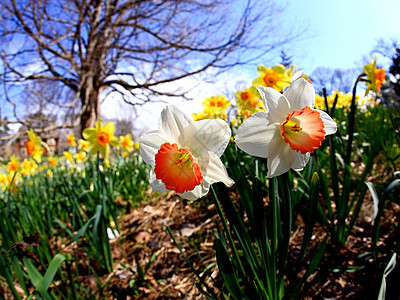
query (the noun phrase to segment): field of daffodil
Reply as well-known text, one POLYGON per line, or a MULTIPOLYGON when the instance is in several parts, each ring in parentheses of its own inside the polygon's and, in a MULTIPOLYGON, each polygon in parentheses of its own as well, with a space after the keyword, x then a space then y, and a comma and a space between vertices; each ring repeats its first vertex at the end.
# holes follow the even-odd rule
MULTIPOLYGON (((381 104, 379 92, 385 81, 385 70, 376 68, 376 59, 366 65, 356 80, 351 95, 338 91, 316 94, 310 78, 294 66, 286 68, 282 65, 257 67, 258 75, 245 89, 233 93, 235 100, 223 95, 208 96, 202 104, 204 109, 189 116, 173 105, 166 106, 160 116, 158 129, 146 132, 135 143, 130 133, 120 137, 114 136, 116 124, 98 119, 94 128, 86 128, 78 141, 73 134, 67 136, 69 150, 60 155, 43 156, 43 141, 32 129, 27 131, 29 139, 25 144, 29 159, 20 159, 14 155, 0 167, 0 290, 6 299, 85 299, 89 298, 188 299, 182 289, 169 290, 179 284, 170 277, 160 278, 153 264, 162 249, 153 250, 146 265, 127 259, 117 265, 129 271, 130 277, 120 277, 124 292, 109 289, 110 280, 119 274, 113 254, 126 241, 121 223, 125 216, 147 201, 156 199, 168 202, 173 196, 193 207, 212 207, 215 211, 211 236, 199 234, 191 249, 182 247, 170 222, 162 225, 180 254, 197 287, 197 299, 271 299, 328 298, 334 294, 342 298, 395 299, 400 293, 389 289, 400 273, 395 267, 400 251, 399 193, 400 173, 400 125, 398 113, 394 107, 381 104), (336 274, 350 274, 356 274, 347 280, 353 285, 343 283, 342 290, 328 286, 325 282, 335 283, 336 274), (210 238, 213 245, 212 260, 206 259, 203 248, 210 238), (90 274, 96 283, 91 284, 81 279, 90 274), (354 290, 354 294, 344 294, 348 286, 354 290), (356 93, 362 84, 366 93, 356 93)), ((150 240, 140 246, 151 249, 150 240)), ((174 201, 168 210, 174 210, 174 201)))

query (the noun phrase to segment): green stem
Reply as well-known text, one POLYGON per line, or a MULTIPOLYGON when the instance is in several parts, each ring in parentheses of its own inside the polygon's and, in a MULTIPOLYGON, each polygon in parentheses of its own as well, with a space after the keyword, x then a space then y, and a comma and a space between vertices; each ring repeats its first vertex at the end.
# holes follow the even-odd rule
POLYGON ((346 155, 344 160, 346 165, 350 164, 351 155, 351 151, 354 133, 355 127, 356 106, 356 89, 358 82, 360 82, 362 78, 362 77, 366 75, 364 73, 359 75, 354 85, 353 89, 351 106, 349 116, 348 140, 347 147, 346 155))
POLYGON ((269 197, 271 202, 272 214, 272 227, 273 229, 271 241, 272 263, 271 270, 272 286, 272 291, 273 299, 277 299, 278 295, 277 294, 277 287, 276 289, 277 281, 276 275, 277 271, 277 265, 276 267, 277 259, 278 237, 278 207, 277 186, 278 182, 276 177, 269 180, 269 197))
POLYGON ((246 278, 247 276, 238 253, 237 249, 230 231, 225 218, 221 207, 218 198, 214 189, 211 185, 211 189, 214 196, 216 206, 225 231, 226 232, 233 251, 233 255, 235 256, 235 260, 239 263, 240 270, 242 274, 243 278, 246 278))

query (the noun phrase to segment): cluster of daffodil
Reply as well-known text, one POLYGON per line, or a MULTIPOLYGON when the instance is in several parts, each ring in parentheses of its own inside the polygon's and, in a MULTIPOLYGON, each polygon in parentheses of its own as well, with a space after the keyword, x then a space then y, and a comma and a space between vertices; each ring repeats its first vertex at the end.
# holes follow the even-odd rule
MULTIPOLYGON (((262 86, 272 88, 280 92, 286 87, 291 84, 293 75, 297 73, 297 68, 293 65, 287 69, 282 65, 277 65, 271 68, 264 66, 258 66, 257 70, 259 75, 260 76, 254 79, 251 86, 235 93, 236 103, 236 111, 237 117, 231 121, 235 124, 239 119, 238 123, 240 124, 252 115, 256 113, 264 110, 262 99, 257 87, 262 86)), ((202 104, 204 107, 204 111, 197 113, 191 115, 195 121, 205 119, 213 119, 217 118, 227 120, 227 114, 226 109, 232 104, 224 95, 217 95, 206 99, 202 104)), ((307 80, 309 80, 307 75, 300 75, 307 80)))
POLYGON ((20 184, 28 177, 33 175, 39 171, 46 170, 47 176, 51 178, 54 173, 54 168, 58 165, 63 169, 67 168, 71 172, 83 172, 84 168, 83 164, 87 159, 89 154, 94 158, 94 154, 99 153, 104 159, 106 168, 110 166, 109 156, 110 152, 110 145, 122 150, 121 156, 125 158, 136 149, 139 149, 139 143, 133 142, 131 134, 114 138, 115 126, 114 122, 108 122, 103 125, 103 120, 99 119, 95 123, 95 128, 86 128, 83 133, 84 139, 79 139, 77 144, 74 134, 67 135, 67 140, 70 147, 68 151, 63 151, 63 157, 51 156, 47 156, 47 162, 42 162, 43 147, 42 146, 42 139, 34 133, 32 129, 27 131, 29 140, 25 142, 25 146, 30 159, 25 159, 21 161, 13 154, 7 165, 0 167, 0 189, 3 191, 9 189, 15 192, 20 184))
MULTIPOLYGON (((266 66, 258 66, 257 69, 259 76, 252 81, 252 86, 241 91, 237 91, 235 94, 237 110, 237 116, 239 120, 239 124, 241 123, 252 115, 256 113, 264 110, 264 108, 261 96, 257 88, 260 87, 268 87, 278 91, 278 92, 282 92, 285 87, 289 86, 292 82, 293 78, 297 73, 297 68, 293 65, 287 69, 282 65, 279 64, 270 68, 266 66)), ((301 77, 309 81, 308 76, 301 74, 301 77)), ((237 121, 234 118, 234 123, 237 121)))
POLYGON ((21 161, 14 155, 12 155, 10 160, 7 164, 0 167, 0 190, 4 191, 9 188, 11 192, 16 192, 19 185, 27 178, 35 174, 39 171, 41 171, 47 168, 47 166, 42 164, 37 164, 36 160, 32 159, 25 159, 21 161))
MULTIPOLYGON (((376 56, 375 59, 369 63, 364 66, 364 73, 360 75, 358 80, 361 81, 366 82, 367 88, 364 95, 355 95, 355 102, 356 106, 361 110, 359 111, 366 113, 369 107, 373 107, 379 104, 380 100, 376 100, 376 95, 379 95, 379 92, 383 83, 385 83, 385 70, 381 68, 377 70, 376 61, 376 56)), ((351 105, 353 97, 351 93, 346 93, 340 92, 337 90, 332 93, 333 94, 327 96, 327 101, 329 108, 332 108, 336 99, 336 108, 343 108, 346 113, 351 105)), ((315 100, 315 107, 316 107, 322 110, 326 110, 326 105, 325 100, 323 96, 317 94, 315 100)))
MULTIPOLYGON (((232 120, 233 125, 239 125, 253 114, 264 110, 260 93, 256 88, 261 86, 272 88, 280 92, 292 83, 294 77, 298 77, 298 73, 296 66, 292 65, 287 69, 282 65, 277 65, 271 68, 259 65, 257 69, 259 76, 253 80, 251 86, 235 93, 237 112, 237 117, 232 120)), ((367 83, 367 89, 364 95, 356 95, 356 104, 363 112, 367 112, 367 107, 373 107, 380 102, 376 101, 374 96, 368 92, 371 91, 377 94, 385 80, 385 70, 376 68, 376 57, 375 60, 368 64, 364 68, 364 72, 367 79, 363 80, 367 83)), ((205 107, 202 112, 191 114, 195 121, 204 119, 219 118, 227 121, 227 114, 226 109, 231 103, 225 96, 221 95, 208 98, 201 104, 205 107)), ((336 108, 341 108, 347 111, 351 104, 352 98, 352 93, 344 93, 337 90, 327 97, 328 104, 331 109, 337 96, 336 108)), ((315 94, 315 107, 321 110, 326 110, 325 100, 323 96, 315 94)), ((300 76, 311 83, 310 79, 307 75, 303 74, 300 76)))
MULTIPOLYGON (((336 98, 337 98, 335 108, 342 108, 346 111, 350 107, 352 100, 352 93, 346 93, 340 92, 337 90, 330 95, 327 95, 327 100, 329 108, 332 108, 336 98)), ((367 95, 356 95, 356 103, 358 107, 364 110, 369 107, 373 107, 379 103, 379 99, 377 102, 371 94, 367 95)), ((326 106, 324 97, 320 95, 316 94, 315 101, 315 107, 322 110, 326 110, 326 106)))
POLYGON ((30 159, 25 159, 21 162, 15 155, 12 155, 10 160, 7 165, 0 167, 0 190, 4 191, 8 188, 11 192, 15 193, 19 184, 24 181, 24 178, 28 177, 34 174, 38 171, 45 168, 37 165, 41 163, 41 158, 43 151, 42 143, 42 139, 36 135, 32 129, 25 132, 28 134, 29 140, 25 142, 25 146, 30 159))
POLYGON ((223 95, 217 95, 205 99, 205 101, 201 104, 204 108, 202 112, 197 113, 193 113, 192 116, 195 121, 205 119, 220 119, 227 120, 227 108, 231 105, 231 101, 230 101, 223 95))

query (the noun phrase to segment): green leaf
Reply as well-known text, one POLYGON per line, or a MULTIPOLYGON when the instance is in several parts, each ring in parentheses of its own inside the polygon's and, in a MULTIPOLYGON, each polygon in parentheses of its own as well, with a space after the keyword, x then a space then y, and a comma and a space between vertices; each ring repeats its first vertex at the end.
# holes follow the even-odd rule
POLYGON ((378 297, 378 300, 385 300, 386 290, 386 278, 396 266, 396 261, 397 253, 393 253, 393 254, 387 266, 384 271, 384 274, 383 274, 381 286, 378 297))
POLYGON ((24 257, 23 260, 26 270, 31 281, 35 288, 38 289, 43 278, 39 271, 37 269, 28 258, 24 257))
POLYGON ((136 260, 136 263, 137 271, 139 279, 143 280, 144 278, 144 273, 142 267, 140 265, 138 260, 136 260))
POLYGON ((65 256, 61 255, 62 254, 57 254, 52 260, 50 263, 48 268, 42 281, 43 287, 46 291, 49 287, 51 282, 52 282, 55 275, 62 262, 66 259, 65 256))
POLYGON ((313 272, 317 267, 324 254, 328 238, 328 235, 326 235, 325 239, 320 243, 318 248, 315 252, 313 256, 305 274, 293 290, 289 298, 290 299, 295 299, 302 286, 305 281, 313 272))
MULTIPOLYGON (((43 284, 43 278, 39 271, 37 269, 32 263, 30 260, 25 257, 24 256, 23 261, 28 274, 28 276, 37 291, 46 299, 52 299, 52 298, 45 288, 43 284)), ((35 298, 39 299, 39 296, 35 298)))
POLYGON ((243 293, 241 289, 236 275, 234 271, 233 267, 229 258, 229 255, 221 240, 220 239, 216 239, 215 243, 217 263, 223 279, 226 286, 229 292, 234 299, 241 299, 245 298, 243 293))
POLYGON ((316 218, 316 214, 318 205, 319 187, 319 175, 315 172, 312 177, 311 182, 310 191, 309 204, 307 216, 306 221, 306 225, 300 253, 299 260, 303 259, 307 249, 309 242, 311 238, 316 218))
POLYGON ((365 182, 372 196, 373 202, 373 209, 374 209, 372 221, 373 220, 376 218, 378 211, 379 198, 374 186, 372 182, 365 182))

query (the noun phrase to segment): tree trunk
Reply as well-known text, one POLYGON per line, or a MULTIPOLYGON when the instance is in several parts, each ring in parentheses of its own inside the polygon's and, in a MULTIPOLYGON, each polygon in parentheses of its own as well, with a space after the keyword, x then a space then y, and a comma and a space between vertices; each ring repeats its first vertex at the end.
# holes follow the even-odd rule
POLYGON ((94 128, 96 120, 100 117, 100 98, 101 90, 97 89, 93 87, 92 81, 89 81, 90 86, 87 86, 82 90, 80 98, 81 98, 81 107, 82 113, 80 119, 80 129, 81 135, 85 128, 94 128))

